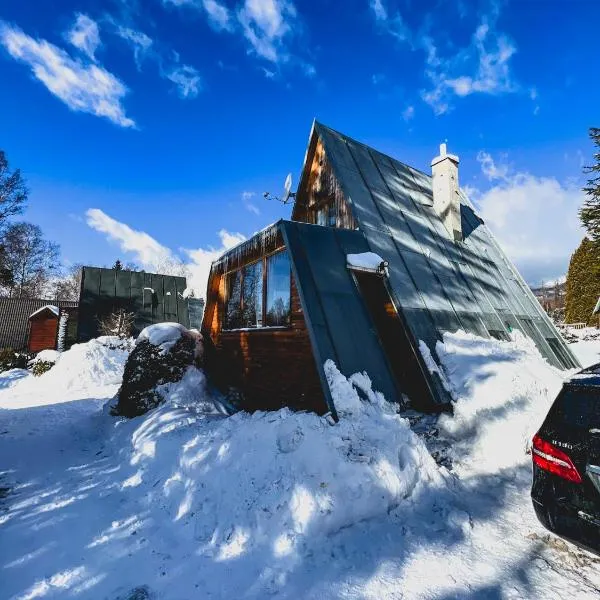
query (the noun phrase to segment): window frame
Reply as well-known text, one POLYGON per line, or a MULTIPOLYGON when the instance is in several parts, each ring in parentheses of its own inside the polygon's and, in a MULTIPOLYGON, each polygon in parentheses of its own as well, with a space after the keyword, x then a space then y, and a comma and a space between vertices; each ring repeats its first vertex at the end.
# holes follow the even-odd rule
POLYGON ((225 333, 245 331, 246 332, 284 330, 292 329, 292 311, 291 307, 292 291, 291 292, 292 284, 291 259, 290 262, 290 323, 287 325, 276 325, 270 326, 266 325, 267 307, 266 309, 268 280, 267 275, 267 260, 273 256, 283 252, 287 252, 287 248, 283 247, 264 255, 257 259, 224 273, 225 291, 222 307, 221 331, 225 333), (262 266, 262 325, 259 327, 241 327, 229 328, 225 327, 225 320, 230 291, 228 287, 229 276, 234 272, 238 272, 240 279, 240 300, 239 311, 243 315, 244 299, 244 269, 261 262, 262 266))

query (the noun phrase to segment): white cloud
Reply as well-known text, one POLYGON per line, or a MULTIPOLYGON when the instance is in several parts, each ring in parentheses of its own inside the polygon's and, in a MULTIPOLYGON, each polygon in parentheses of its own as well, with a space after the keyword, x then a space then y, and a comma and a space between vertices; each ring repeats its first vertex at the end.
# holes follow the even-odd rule
POLYGON ((575 182, 560 183, 555 177, 539 177, 526 172, 513 172, 505 165, 497 165, 489 154, 480 151, 478 158, 482 166, 482 172, 495 185, 483 193, 475 189, 469 190, 479 208, 480 215, 496 236, 501 245, 529 283, 538 285, 541 280, 556 279, 567 271, 570 256, 578 246, 584 234, 578 219, 578 209, 583 201, 583 193, 575 182))
POLYGON ((233 27, 232 26, 231 18, 229 10, 226 7, 215 0, 203 0, 202 4, 209 18, 209 22, 218 30, 222 30, 231 31, 233 27))
POLYGON ((242 200, 246 209, 250 212, 253 212, 254 214, 259 215, 261 211, 251 200, 252 198, 256 196, 255 192, 248 191, 244 191, 242 194, 242 200))
POLYGON ((88 226, 97 231, 106 235, 108 240, 118 244, 121 250, 131 254, 134 261, 146 270, 171 274, 178 273, 187 277, 187 285, 195 290, 196 294, 205 298, 208 278, 211 263, 225 251, 242 242, 246 239, 242 234, 229 232, 223 229, 218 232, 220 246, 214 247, 191 249, 179 249, 187 260, 182 260, 176 252, 161 244, 147 233, 135 230, 125 224, 114 219, 99 209, 91 208, 86 213, 86 219, 88 226))
POLYGON ((412 51, 425 51, 425 75, 432 85, 427 89, 421 91, 421 99, 431 106, 437 116, 452 109, 452 99, 478 93, 494 95, 518 91, 518 85, 513 81, 510 70, 510 60, 516 51, 516 47, 506 35, 496 31, 496 23, 499 13, 499 5, 492 1, 490 14, 481 19, 467 46, 457 49, 455 44, 446 45, 451 49, 451 54, 446 56, 441 55, 438 47, 429 33, 432 26, 432 16, 428 15, 419 29, 412 32, 398 9, 392 13, 386 6, 383 0, 369 0, 369 4, 378 27, 398 40, 409 45, 412 51))
POLYGON ((451 57, 443 59, 438 56, 437 48, 430 39, 425 49, 428 53, 426 74, 433 84, 431 89, 422 91, 422 99, 433 108, 435 114, 440 115, 450 110, 452 96, 463 97, 477 93, 495 95, 517 91, 518 87, 513 80, 510 72, 509 61, 516 51, 516 47, 507 36, 494 30, 496 15, 492 15, 491 19, 484 18, 473 34, 470 44, 451 57))
POLYGON ((489 181, 500 180, 506 181, 508 178, 509 170, 509 166, 505 164, 497 165, 490 154, 484 151, 480 151, 477 155, 477 161, 480 163, 482 172, 489 181))
POLYGON ((232 233, 223 229, 218 232, 220 243, 220 247, 215 247, 183 250, 189 259, 187 266, 189 277, 188 285, 199 291, 200 297, 205 297, 208 279, 211 263, 216 259, 224 252, 239 244, 245 240, 245 236, 239 233, 232 233))
POLYGON ((287 0, 246 0, 238 13, 238 19, 242 27, 244 35, 257 55, 275 64, 282 60, 287 60, 287 53, 283 46, 283 39, 292 32, 292 26, 297 14, 294 4, 287 0))
POLYGON ((370 0, 370 6, 374 14, 375 18, 379 21, 383 21, 387 20, 388 16, 386 8, 383 4, 382 0, 370 0))
POLYGON ((378 24, 387 32, 402 42, 406 41, 412 44, 412 33, 405 22, 400 12, 396 11, 391 17, 388 11, 382 0, 370 0, 370 7, 378 24))
POLYGON ((65 38, 75 47, 82 51, 90 60, 95 61, 95 53, 100 44, 99 29, 97 23, 88 16, 81 13, 77 13, 75 22, 71 29, 65 34, 65 38))
POLYGON ((410 105, 406 107, 402 113, 402 116, 405 121, 408 121, 414 118, 415 111, 414 106, 410 105))
POLYGON ((149 36, 142 32, 134 29, 122 26, 118 26, 117 31, 117 35, 126 41, 133 49, 136 66, 140 69, 142 61, 151 48, 153 41, 149 36))
POLYGON ((99 209, 92 208, 86 211, 86 219, 88 226, 106 235, 109 240, 118 243, 122 251, 132 253, 135 260, 147 269, 156 269, 158 265, 173 259, 173 254, 170 249, 162 245, 146 233, 132 229, 127 225, 114 219, 99 209))
POLYGON ((0 42, 13 58, 30 66, 35 77, 45 85, 47 89, 73 110, 89 113, 105 118, 122 127, 135 127, 134 121, 127 117, 121 101, 128 92, 127 87, 117 78, 101 66, 73 58, 65 51, 44 40, 35 40, 16 27, 0 22, 0 42))
POLYGON ((183 66, 178 66, 167 72, 165 76, 176 85, 177 91, 179 96, 184 99, 192 99, 197 97, 202 86, 201 82, 201 78, 198 71, 194 67, 187 65, 181 65, 183 66))

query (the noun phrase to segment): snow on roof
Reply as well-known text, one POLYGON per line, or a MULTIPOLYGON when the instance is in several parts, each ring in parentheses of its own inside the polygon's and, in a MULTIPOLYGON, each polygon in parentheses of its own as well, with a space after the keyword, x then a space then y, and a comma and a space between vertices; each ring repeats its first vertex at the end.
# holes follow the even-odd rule
POLYGON ((36 315, 44 311, 45 310, 49 310, 54 313, 58 318, 59 314, 59 309, 57 306, 48 304, 40 308, 31 314, 28 318, 30 319, 36 315))
POLYGON ((363 252, 365 253, 353 254, 347 254, 347 264, 349 267, 367 270, 377 271, 382 263, 385 263, 384 258, 373 252, 363 252))

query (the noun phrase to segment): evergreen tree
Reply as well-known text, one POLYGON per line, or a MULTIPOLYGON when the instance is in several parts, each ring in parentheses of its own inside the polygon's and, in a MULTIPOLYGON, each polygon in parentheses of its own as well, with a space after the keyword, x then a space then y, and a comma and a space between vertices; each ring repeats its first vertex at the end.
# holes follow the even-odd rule
POLYGON ((566 283, 565 314, 566 323, 583 322, 596 325, 599 317, 591 315, 600 295, 600 251, 595 243, 586 237, 572 256, 570 261, 566 283))
POLYGON ((591 127, 589 131, 590 137, 596 147, 596 151, 594 155, 595 164, 584 169, 585 172, 593 175, 588 181, 588 185, 582 189, 588 195, 579 213, 580 218, 589 235, 594 242, 600 245, 600 128, 591 127))
POLYGON ((120 259, 117 259, 112 268, 117 271, 119 271, 123 270, 123 267, 121 262, 120 259))

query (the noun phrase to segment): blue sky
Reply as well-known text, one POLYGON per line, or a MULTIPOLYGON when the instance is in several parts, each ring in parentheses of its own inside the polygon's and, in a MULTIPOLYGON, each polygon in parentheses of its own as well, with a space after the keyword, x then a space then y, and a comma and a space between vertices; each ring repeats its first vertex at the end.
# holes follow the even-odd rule
POLYGON ((32 189, 26 218, 42 226, 48 237, 60 243, 65 263, 111 264, 118 256, 149 268, 180 258, 190 265, 196 281, 202 281, 211 258, 220 250, 290 212, 290 208, 263 200, 262 191, 278 192, 288 171, 298 177, 312 120, 317 119, 425 171, 442 140, 461 158, 460 178, 498 238, 530 283, 562 275, 582 235, 575 216, 581 200, 582 166, 592 158, 586 129, 598 123, 600 83, 592 71, 600 3, 589 1, 472 1, 360 0, 307 2, 284 0, 70 0, 42 2, 21 0, 0 6, 0 141, 13 166, 22 168, 32 189))

